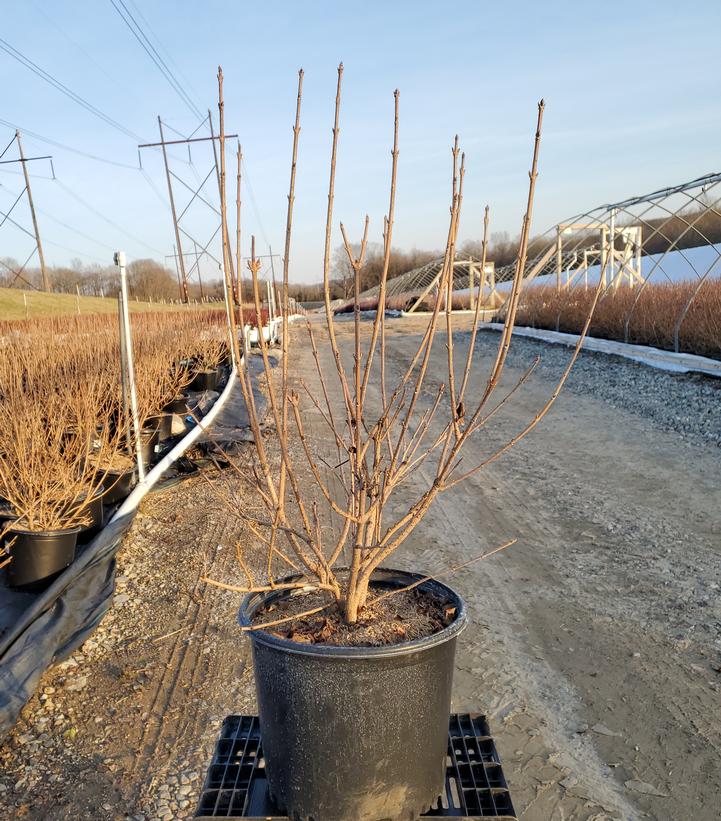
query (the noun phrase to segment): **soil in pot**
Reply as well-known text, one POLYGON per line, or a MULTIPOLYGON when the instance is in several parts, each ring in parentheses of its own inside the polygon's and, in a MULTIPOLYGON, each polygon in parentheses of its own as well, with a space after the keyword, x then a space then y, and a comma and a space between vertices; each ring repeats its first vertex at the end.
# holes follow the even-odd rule
POLYGON ((48 531, 28 531, 14 526, 9 534, 13 540, 7 547, 12 558, 6 568, 8 583, 11 587, 27 590, 37 591, 45 588, 74 560, 77 536, 80 529, 77 527, 64 530, 48 531))
POLYGON ((216 367, 212 369, 205 369, 197 371, 195 376, 190 386, 192 390, 200 392, 201 391, 215 390, 218 380, 218 372, 216 367))
MULTIPOLYGON (((410 821, 428 810, 443 789, 447 750, 447 735, 456 638, 465 626, 465 608, 459 596, 438 581, 426 581, 412 591, 394 594, 377 603, 375 612, 365 612, 358 625, 346 626, 332 609, 290 622, 250 632, 267 775, 272 797, 291 818, 303 821, 410 821)), ((316 593, 291 594, 276 592, 247 596, 240 613, 241 624, 257 626, 328 603, 316 593)), ((420 581, 421 576, 384 569, 375 573, 371 596, 420 581)))

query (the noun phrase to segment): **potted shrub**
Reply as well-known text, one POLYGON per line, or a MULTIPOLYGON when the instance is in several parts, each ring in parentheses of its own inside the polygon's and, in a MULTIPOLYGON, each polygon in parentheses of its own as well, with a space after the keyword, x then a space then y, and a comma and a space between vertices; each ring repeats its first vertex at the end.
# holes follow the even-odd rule
POLYGON ((91 461, 94 437, 94 418, 90 435, 83 436, 79 417, 69 391, 60 393, 49 392, 44 396, 16 397, 12 403, 0 403, 0 424, 3 442, 0 454, 0 494, 7 500, 16 518, 6 528, 6 549, 12 558, 6 570, 10 586, 23 587, 49 581, 73 561, 78 534, 85 528, 94 526, 91 510, 97 511, 98 491, 101 479, 91 461), (74 435, 68 436, 63 414, 72 416, 74 435))
POLYGON ((106 478, 102 465, 111 461, 125 438, 125 429, 118 420, 118 376, 107 363, 113 363, 113 336, 108 328, 88 334, 69 326, 78 333, 62 335, 34 333, 32 327, 8 340, 0 351, 0 383, 7 389, 0 397, 0 493, 14 518, 4 524, 6 549, 11 553, 6 575, 12 585, 23 586, 46 582, 72 562, 78 537, 88 540, 103 525, 102 494, 106 478))
POLYGON ((261 329, 262 329, 263 340, 270 345, 271 340, 270 336, 269 313, 268 308, 254 308, 244 316, 248 330, 248 339, 251 346, 258 347, 261 329))
MULTIPOLYGON (((320 384, 303 387, 303 395, 292 391, 288 371, 288 263, 298 132, 297 109, 283 271, 283 352, 280 380, 270 365, 267 340, 259 334, 274 430, 263 436, 253 400, 251 377, 244 368, 238 373, 253 433, 257 461, 246 478, 265 508, 264 515, 254 516, 242 506, 233 509, 266 548, 265 578, 256 578, 237 546, 244 583, 231 588, 246 594, 238 614, 241 626, 251 640, 267 779, 272 796, 289 818, 319 821, 392 821, 416 818, 433 804, 443 788, 455 644, 466 618, 462 599, 435 575, 389 569, 394 554, 420 524, 436 496, 485 467, 532 430, 553 403, 579 351, 582 339, 549 402, 512 441, 478 464, 461 466, 464 447, 526 379, 530 370, 499 401, 495 397, 508 352, 527 254, 543 108, 540 103, 527 206, 505 327, 485 391, 473 398, 466 393, 481 304, 478 300, 468 354, 461 363, 455 361, 452 327, 453 264, 463 190, 464 160, 454 144, 451 217, 436 300, 424 334, 406 372, 390 385, 386 368, 385 305, 393 226, 398 145, 398 96, 396 92, 389 213, 384 220, 384 255, 376 315, 368 334, 361 326, 359 295, 368 233, 368 219, 356 253, 341 230, 354 281, 353 355, 344 357, 336 337, 330 294, 330 248, 342 65, 338 78, 324 262, 325 329, 334 362, 329 375, 321 365, 312 324, 306 324, 320 384), (447 360, 446 383, 432 385, 434 401, 421 413, 417 398, 439 378, 428 373, 432 345, 443 319, 447 360), (314 408, 326 425, 332 455, 315 452, 305 433, 305 408, 314 408), (431 477, 413 501, 391 505, 404 481, 423 464, 431 477), (368 386, 372 377, 381 397, 371 402, 368 386)), ((221 213, 225 219, 222 82, 220 74, 221 213)), ((250 260, 256 316, 262 315, 254 241, 250 260)), ((509 546, 510 542, 477 556, 479 561, 509 546)))
POLYGON ((225 356, 226 348, 224 341, 216 336, 208 334, 205 338, 201 337, 198 341, 194 355, 194 376, 190 386, 191 390, 200 391, 216 390, 219 380, 219 374, 218 369, 225 356))

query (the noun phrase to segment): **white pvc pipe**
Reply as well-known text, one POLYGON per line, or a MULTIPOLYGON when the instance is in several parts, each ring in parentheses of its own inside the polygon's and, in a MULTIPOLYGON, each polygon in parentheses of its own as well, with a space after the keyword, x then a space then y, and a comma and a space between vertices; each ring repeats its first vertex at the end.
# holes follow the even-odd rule
POLYGON ((143 480, 145 476, 145 467, 143 462, 141 436, 136 389, 132 343, 129 314, 127 280, 124 252, 118 252, 118 265, 120 269, 121 292, 123 331, 125 343, 125 355, 128 374, 130 401, 136 446, 136 454, 139 478, 143 480))
POLYGON ((211 409, 195 427, 191 430, 162 458, 136 486, 113 516, 111 522, 137 508, 140 502, 168 468, 194 444, 212 423, 228 399, 237 379, 236 369, 233 368, 223 391, 211 409))
MULTIPOLYGON (((233 367, 226 386, 216 402, 210 410, 197 425, 164 456, 136 486, 112 517, 111 522, 137 508, 140 502, 161 477, 166 470, 195 443, 213 422, 228 399, 237 379, 236 367, 233 367)), ((288 318, 290 322, 303 317, 300 315, 294 315, 288 318)), ((243 358, 241 358, 241 368, 243 364, 243 358)), ((275 320, 279 322, 283 320, 275 320)))

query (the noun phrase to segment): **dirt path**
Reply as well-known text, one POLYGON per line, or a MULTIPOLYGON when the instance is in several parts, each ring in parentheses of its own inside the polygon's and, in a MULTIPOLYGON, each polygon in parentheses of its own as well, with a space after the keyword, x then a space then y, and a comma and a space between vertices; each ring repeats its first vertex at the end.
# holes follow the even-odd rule
MULTIPOLYGON (((564 394, 540 428, 507 456, 439 500, 396 562, 430 571, 453 565, 517 536, 519 542, 500 556, 464 569, 453 581, 469 604, 471 622, 459 645, 455 686, 455 708, 487 712, 500 748, 518 812, 527 820, 624 818, 685 819, 717 819, 721 791, 719 694, 721 653, 721 454, 716 447, 697 447, 661 429, 640 414, 613 407, 597 397, 572 390, 564 394)), ((553 383, 541 368, 465 456, 469 465, 520 430, 552 392, 553 383)), ((421 319, 389 325, 389 385, 408 362, 419 341, 410 333, 423 327, 421 319)), ((488 372, 499 336, 489 333, 478 339, 470 396, 488 372)), ((439 337, 429 369, 432 384, 444 380, 445 340, 439 337)), ((517 356, 505 378, 510 387, 531 359, 517 356)), ((622 367, 615 360, 597 360, 600 379, 622 367)), ((312 375, 312 358, 301 352, 299 371, 312 375)), ((350 348, 350 324, 339 330, 344 352, 350 348)), ((457 351, 460 361, 467 350, 468 336, 460 334, 457 351)), ((323 448, 323 426, 316 424, 316 447, 323 448)), ((431 478, 419 475, 406 498, 431 478)), ((428 406, 432 390, 421 400, 428 406)))
MULTIPOLYGON (((519 543, 500 556, 464 569, 452 582, 468 600, 471 622, 458 647, 454 708, 488 713, 518 810, 526 821, 582 819, 717 819, 721 791, 719 698, 721 687, 721 450, 695 443, 642 412, 636 393, 633 413, 590 388, 588 379, 615 380, 617 396, 624 396, 617 362, 583 362, 584 380, 569 388, 538 431, 501 461, 439 501, 395 564, 436 571, 516 536, 519 543)), ((228 713, 255 711, 248 643, 239 636, 235 621, 240 596, 200 583, 206 573, 221 581, 239 582, 233 543, 254 544, 218 498, 238 485, 227 470, 186 482, 147 499, 119 555, 118 598, 96 633, 69 661, 48 673, 0 755, 0 817, 59 821, 127 819, 149 821, 191 818, 221 720, 228 713)), ((556 371, 542 364, 518 398, 478 440, 477 453, 486 453, 520 428, 548 394, 556 371)), ((422 320, 390 325, 389 380, 407 362, 422 320)), ((293 354, 295 370, 314 386, 312 358, 300 330, 293 354)), ((479 385, 498 337, 487 333, 478 340, 474 388, 479 385)), ((329 440, 312 408, 307 409, 308 426, 316 448, 322 452, 329 440)), ((534 351, 521 345, 512 359, 508 385, 534 351)), ((430 371, 433 380, 443 379, 444 343, 440 340, 430 371)), ((348 326, 338 329, 348 354, 348 326)))

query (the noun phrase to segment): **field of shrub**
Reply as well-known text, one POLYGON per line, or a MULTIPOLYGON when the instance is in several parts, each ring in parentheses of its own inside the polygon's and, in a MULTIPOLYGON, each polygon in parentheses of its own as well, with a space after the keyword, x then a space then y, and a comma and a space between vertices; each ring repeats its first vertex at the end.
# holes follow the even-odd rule
MULTIPOLYGON (((610 291, 599 300, 589 331, 590 336, 674 350, 674 331, 677 320, 696 287, 692 282, 650 284, 645 287, 631 315, 627 340, 625 334, 626 320, 638 295, 638 290, 622 287, 615 291, 610 291)), ((593 289, 585 290, 578 288, 558 293, 554 287, 538 286, 529 288, 522 295, 516 323, 520 325, 577 334, 581 331, 594 296, 593 289)), ((703 284, 691 303, 679 329, 679 351, 721 359, 721 280, 709 280, 703 284)))

